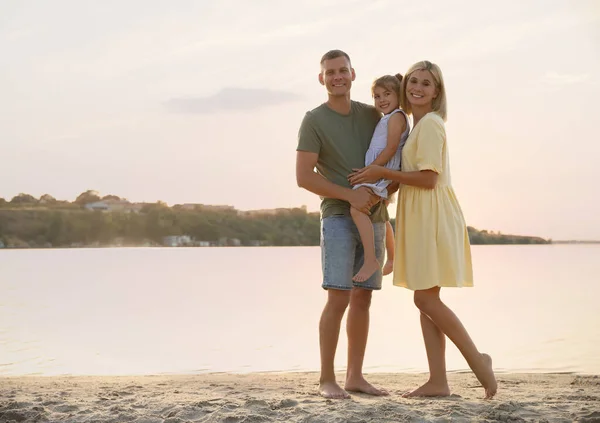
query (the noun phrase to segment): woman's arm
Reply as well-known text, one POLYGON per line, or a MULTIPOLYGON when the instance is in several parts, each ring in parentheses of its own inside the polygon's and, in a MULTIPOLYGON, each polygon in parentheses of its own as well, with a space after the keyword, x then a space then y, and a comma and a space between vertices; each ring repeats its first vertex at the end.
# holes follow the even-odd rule
POLYGON ((437 173, 431 170, 413 171, 410 172, 396 171, 384 168, 384 174, 383 178, 397 182, 403 185, 408 185, 428 189, 434 189, 437 183, 438 175, 437 173))
POLYGON ((376 165, 383 166, 389 162, 395 154, 398 149, 403 132, 404 133, 407 124, 406 119, 402 113, 396 113, 389 117, 388 124, 387 142, 385 148, 371 164, 376 165))
POLYGON ((435 171, 430 170, 414 171, 407 172, 388 169, 384 167, 375 165, 371 165, 361 169, 355 169, 349 178, 349 182, 353 185, 364 183, 372 183, 382 179, 387 179, 400 184, 413 186, 428 189, 434 189, 437 183, 438 175, 435 171))

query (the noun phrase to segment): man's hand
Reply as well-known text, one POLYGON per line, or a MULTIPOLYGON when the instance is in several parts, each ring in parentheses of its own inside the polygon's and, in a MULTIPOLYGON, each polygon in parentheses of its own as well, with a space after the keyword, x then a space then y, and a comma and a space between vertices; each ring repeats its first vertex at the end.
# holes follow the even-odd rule
POLYGON ((365 214, 370 215, 370 208, 379 202, 380 198, 376 195, 368 188, 364 187, 360 187, 360 188, 353 190, 349 197, 349 201, 350 205, 365 214))

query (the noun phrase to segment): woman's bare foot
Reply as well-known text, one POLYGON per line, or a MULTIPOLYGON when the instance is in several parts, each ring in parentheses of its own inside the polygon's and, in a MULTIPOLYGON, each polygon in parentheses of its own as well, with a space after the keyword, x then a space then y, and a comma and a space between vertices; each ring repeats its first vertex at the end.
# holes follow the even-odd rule
POLYGON ((352 279, 353 281, 358 282, 364 282, 370 278, 379 268, 380 270, 380 264, 376 259, 372 259, 374 260, 365 261, 362 267, 352 279))
POLYGON ((359 378, 350 380, 347 380, 344 387, 347 391, 364 393, 375 396, 386 396, 390 394, 386 390, 377 388, 372 385, 364 379, 364 377, 359 378))
POLYGON ((319 395, 325 398, 330 399, 347 399, 351 396, 334 381, 331 382, 321 382, 319 388, 319 395))
POLYGON ((483 366, 481 374, 476 375, 478 379, 481 383, 485 390, 485 399, 490 399, 494 397, 497 392, 497 382, 493 370, 492 362, 492 358, 488 354, 482 353, 483 366))
POLYGON ((450 389, 447 382, 436 383, 429 381, 423 385, 415 390, 411 392, 404 394, 403 397, 445 397, 450 395, 450 389))
POLYGON ((393 269, 393 260, 387 260, 382 270, 382 272, 384 276, 389 274, 392 273, 393 269))

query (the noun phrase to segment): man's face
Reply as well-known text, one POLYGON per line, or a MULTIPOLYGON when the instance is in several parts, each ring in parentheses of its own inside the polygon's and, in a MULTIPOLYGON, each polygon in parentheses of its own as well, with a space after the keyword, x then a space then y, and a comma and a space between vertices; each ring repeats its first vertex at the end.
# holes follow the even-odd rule
POLYGON ((321 67, 321 72, 319 75, 319 80, 321 84, 325 86, 329 95, 334 96, 345 96, 349 94, 352 84, 352 82, 355 78, 355 72, 351 67, 348 59, 343 56, 337 58, 324 61, 321 67))

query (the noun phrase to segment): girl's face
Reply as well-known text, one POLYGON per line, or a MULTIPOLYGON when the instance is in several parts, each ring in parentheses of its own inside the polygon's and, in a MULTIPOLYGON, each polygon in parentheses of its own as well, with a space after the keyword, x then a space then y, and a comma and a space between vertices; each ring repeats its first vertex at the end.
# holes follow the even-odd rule
POLYGON ((435 85, 435 79, 429 70, 417 70, 409 75, 406 87, 406 95, 408 100, 412 107, 425 107, 427 106, 432 107, 433 100, 438 96, 438 91, 435 85))
POLYGON ((377 111, 383 114, 387 114, 398 108, 399 108, 399 101, 398 96, 395 91, 391 91, 384 87, 376 86, 373 90, 374 105, 377 111))

